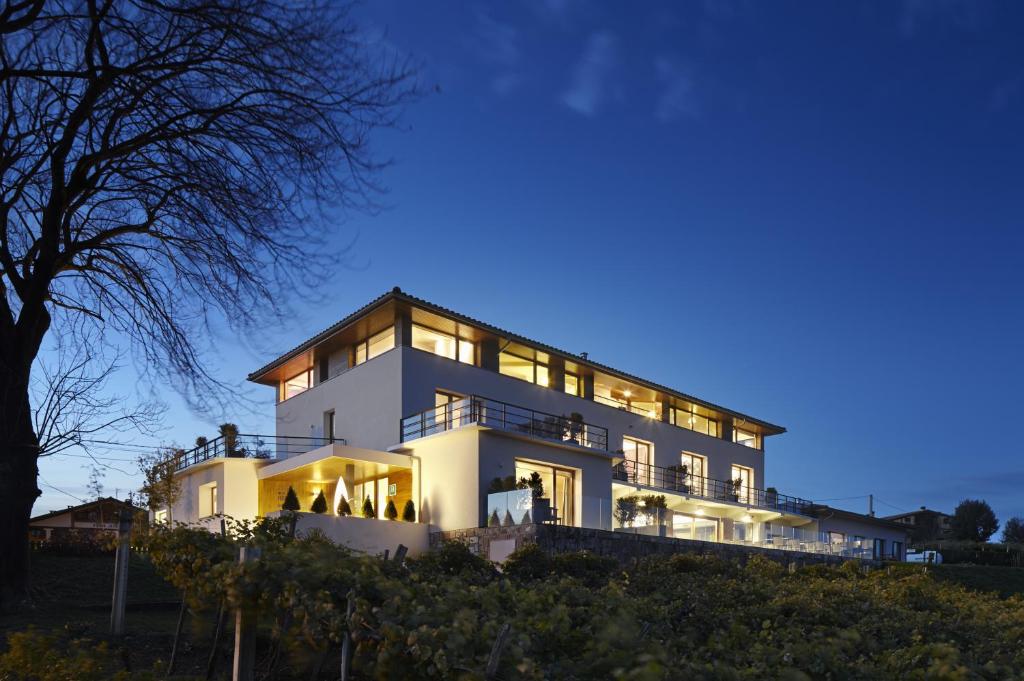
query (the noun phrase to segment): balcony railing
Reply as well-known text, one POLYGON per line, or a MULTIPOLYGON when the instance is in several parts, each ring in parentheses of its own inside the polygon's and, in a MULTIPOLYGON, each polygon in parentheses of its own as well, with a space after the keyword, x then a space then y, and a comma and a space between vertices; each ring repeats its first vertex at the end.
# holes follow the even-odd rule
POLYGON ((313 437, 298 437, 240 434, 232 438, 220 436, 190 450, 179 453, 176 458, 175 469, 179 471, 210 459, 225 458, 280 459, 307 452, 334 442, 345 443, 337 437, 333 440, 313 437))
POLYGON ((736 486, 733 481, 724 481, 690 474, 684 471, 683 467, 661 467, 627 460, 613 467, 613 480, 648 486, 711 500, 732 502, 787 513, 807 515, 814 502, 807 500, 743 485, 736 486))
POLYGON ((474 424, 526 435, 557 442, 573 443, 580 446, 606 451, 608 444, 608 432, 606 428, 586 423, 581 420, 537 411, 478 396, 471 396, 403 418, 401 422, 401 441, 406 442, 449 430, 474 424))

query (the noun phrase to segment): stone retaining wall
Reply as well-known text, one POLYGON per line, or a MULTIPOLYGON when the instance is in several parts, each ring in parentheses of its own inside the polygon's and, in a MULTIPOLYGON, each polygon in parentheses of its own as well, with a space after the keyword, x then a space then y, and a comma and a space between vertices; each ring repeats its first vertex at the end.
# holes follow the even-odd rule
MULTIPOLYGON (((724 559, 746 561, 751 555, 758 554, 785 565, 840 564, 851 559, 838 556, 710 542, 636 534, 595 529, 536 524, 505 527, 474 528, 430 533, 431 548, 446 540, 460 541, 468 546, 474 554, 493 560, 502 559, 513 547, 517 550, 528 544, 536 544, 546 551, 553 553, 584 551, 599 555, 612 557, 624 563, 651 555, 667 555, 682 553, 717 556, 724 559)), ((877 561, 858 559, 863 565, 878 565, 877 561)))

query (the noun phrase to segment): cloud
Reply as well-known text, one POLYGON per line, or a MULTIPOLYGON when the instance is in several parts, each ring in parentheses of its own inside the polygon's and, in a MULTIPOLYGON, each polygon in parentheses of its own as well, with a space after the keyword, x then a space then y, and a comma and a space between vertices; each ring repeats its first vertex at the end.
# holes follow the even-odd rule
POLYGON ((562 94, 562 102, 572 110, 586 116, 595 116, 600 106, 609 96, 612 90, 611 78, 618 61, 617 48, 617 39, 614 34, 608 31, 601 31, 592 34, 582 55, 574 68, 569 88, 562 94))
POLYGON ((682 117, 694 118, 699 114, 694 92, 694 82, 691 68, 681 65, 666 57, 655 60, 655 69, 657 78, 663 89, 655 107, 655 115, 658 120, 666 123, 682 117))
POLYGON ((497 20, 485 13, 477 13, 477 19, 472 41, 474 50, 479 56, 482 63, 493 70, 494 75, 490 78, 490 89, 498 96, 508 96, 522 83, 523 77, 518 71, 522 56, 520 45, 520 33, 514 26, 497 20))

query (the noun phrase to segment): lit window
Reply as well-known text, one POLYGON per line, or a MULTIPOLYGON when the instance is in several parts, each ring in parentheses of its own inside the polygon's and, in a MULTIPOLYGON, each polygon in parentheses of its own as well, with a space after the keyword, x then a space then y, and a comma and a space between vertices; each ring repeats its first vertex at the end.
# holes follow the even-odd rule
POLYGON ((761 435, 755 432, 734 427, 733 432, 733 442, 749 447, 757 449, 761 449, 761 435))
POLYGON ((685 451, 681 453, 681 465, 686 468, 686 478, 685 483, 691 494, 703 496, 706 494, 706 480, 707 472, 706 457, 705 457, 685 451))
POLYGON ((752 469, 734 464, 731 468, 731 480, 734 487, 733 493, 736 497, 736 500, 742 503, 750 503, 752 498, 752 491, 754 484, 754 473, 752 469))
POLYGON ((313 373, 311 368, 282 382, 281 393, 281 399, 286 400, 307 390, 312 387, 313 379, 313 373))
POLYGON ((475 364, 475 345, 470 341, 458 339, 454 336, 417 325, 412 325, 412 347, 443 357, 469 364, 475 364))
POLYGON ((359 365, 388 351, 395 347, 394 334, 394 328, 390 327, 356 344, 355 353, 355 364, 359 365))
POLYGON ((719 426, 718 421, 698 413, 697 414, 695 406, 688 409, 684 408, 672 408, 670 412, 670 422, 674 425, 684 428, 715 437, 719 436, 719 426))
POLYGON ((199 517, 207 517, 217 514, 218 510, 218 496, 216 483, 211 483, 200 486, 198 498, 199 502, 199 517))
POLYGON ((641 484, 650 484, 651 476, 651 465, 653 461, 653 444, 648 442, 624 436, 622 446, 625 468, 630 482, 641 484))
POLYGON ((499 356, 499 372, 504 375, 540 385, 549 386, 549 370, 548 365, 507 352, 501 352, 499 356))
POLYGON ((581 382, 579 376, 569 372, 565 372, 565 393, 581 397, 581 382))
POLYGON ((162 509, 155 512, 154 517, 154 522, 158 524, 168 524, 168 512, 166 509, 162 509))

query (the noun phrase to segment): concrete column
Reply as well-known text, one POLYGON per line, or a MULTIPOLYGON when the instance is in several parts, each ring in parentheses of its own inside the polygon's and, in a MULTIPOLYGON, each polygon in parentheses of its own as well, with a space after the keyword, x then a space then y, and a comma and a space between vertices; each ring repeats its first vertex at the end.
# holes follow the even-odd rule
POLYGON ((667 397, 663 397, 660 399, 661 405, 661 409, 662 413, 661 418, 662 421, 668 423, 670 422, 670 411, 671 405, 670 401, 667 397))
POLYGON ((499 340, 495 338, 488 338, 481 341, 479 345, 480 367, 490 371, 499 372, 499 340))
POLYGON ((549 371, 549 387, 560 392, 564 392, 565 388, 565 363, 563 358, 552 356, 548 365, 549 371))
POLYGON ((411 336, 412 332, 412 328, 411 311, 407 309, 397 309, 395 319, 395 343, 396 347, 411 346, 412 342, 411 336))
POLYGON ((583 393, 582 397, 585 399, 592 400, 594 399, 594 377, 592 373, 588 373, 581 376, 581 378, 583 385, 583 393))
POLYGON ((725 417, 721 420, 720 433, 720 438, 731 442, 733 439, 733 422, 731 417, 725 417))

